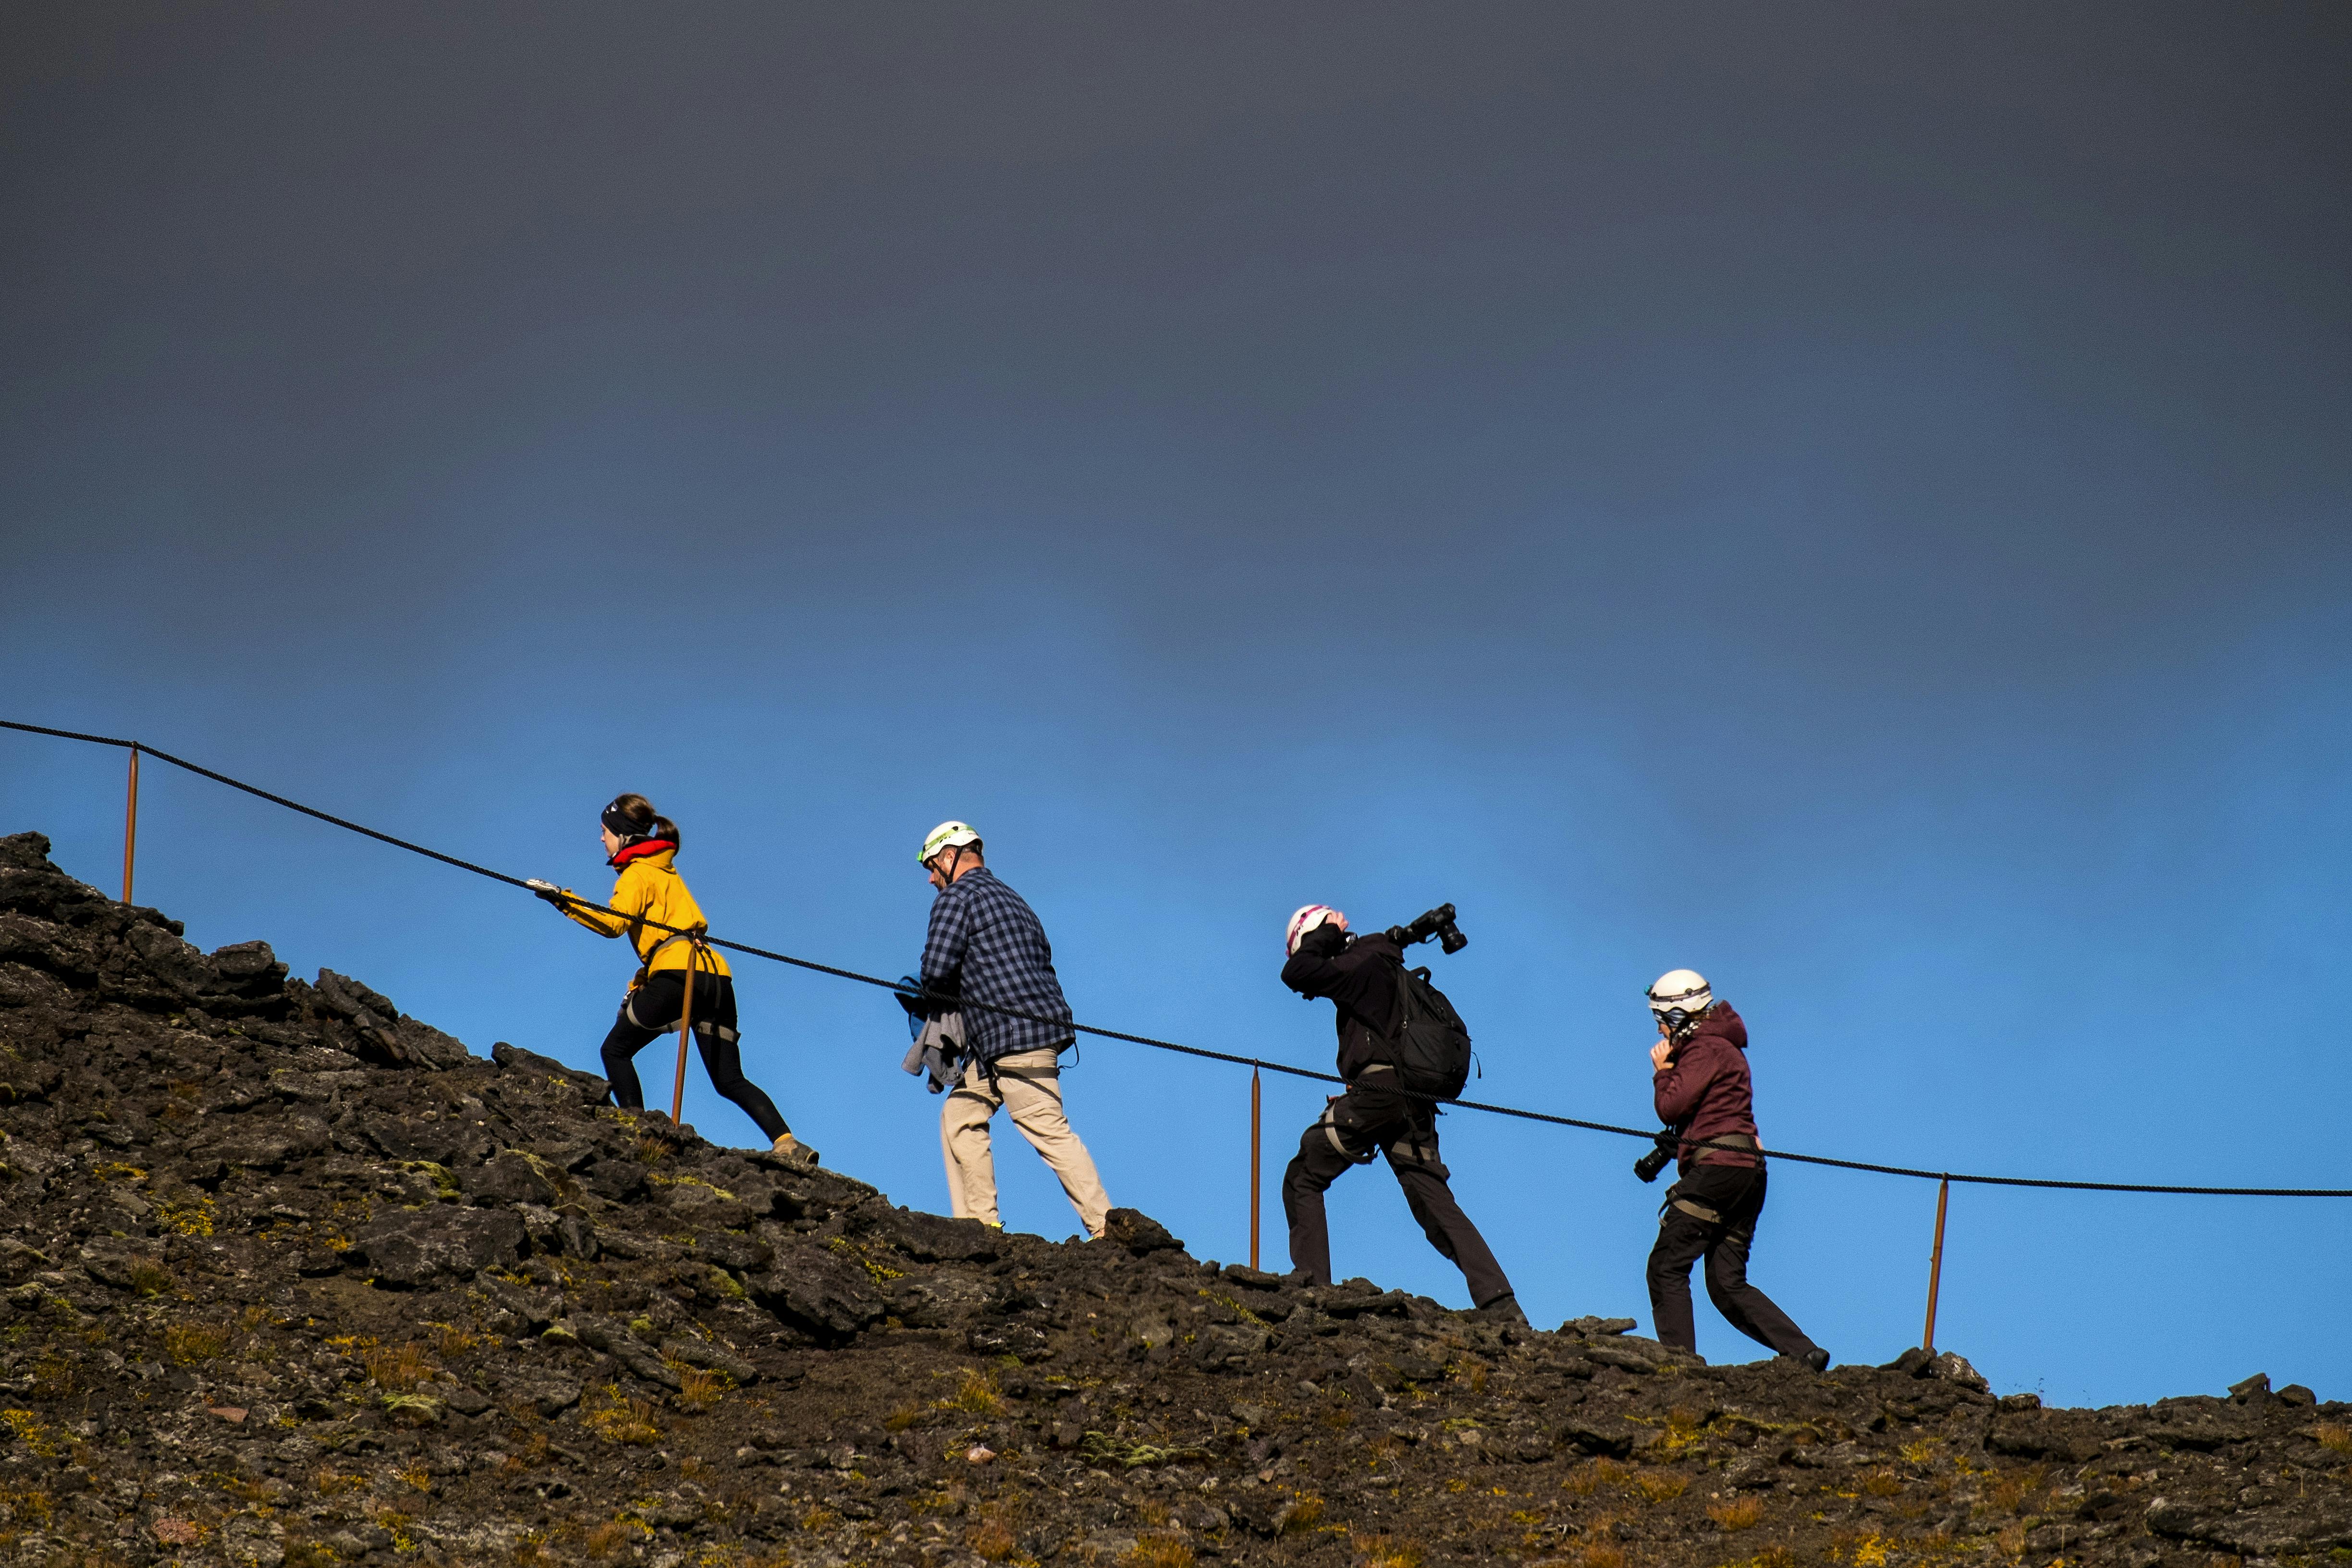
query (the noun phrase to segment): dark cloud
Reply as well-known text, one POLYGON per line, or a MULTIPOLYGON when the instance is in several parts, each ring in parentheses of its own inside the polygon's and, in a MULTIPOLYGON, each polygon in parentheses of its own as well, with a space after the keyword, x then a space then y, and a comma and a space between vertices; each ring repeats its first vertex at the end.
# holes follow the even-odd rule
POLYGON ((2324 9, 2217 23, 2193 9, 1984 19, 1922 10, 1262 9, 1116 15, 1088 8, 699 11, 692 26, 633 11, 414 7, 364 17, 216 9, 28 14, 7 99, 12 464, 46 507, 103 500, 76 532, 144 539, 165 518, 223 551, 293 544, 326 519, 340 535, 471 532, 436 501, 510 476, 586 524, 800 551, 980 530, 1117 573, 1160 550, 1291 575, 1342 536, 1398 545, 1471 603, 1499 575, 1630 582, 1667 556, 1701 584, 1790 580, 1824 665, 1852 661, 1841 627, 1918 666, 1910 627, 1948 647, 2111 637, 2118 620, 2177 619, 2282 574, 2341 587, 2347 206, 2341 21, 2324 9), (562 488, 586 467, 612 517, 562 488))

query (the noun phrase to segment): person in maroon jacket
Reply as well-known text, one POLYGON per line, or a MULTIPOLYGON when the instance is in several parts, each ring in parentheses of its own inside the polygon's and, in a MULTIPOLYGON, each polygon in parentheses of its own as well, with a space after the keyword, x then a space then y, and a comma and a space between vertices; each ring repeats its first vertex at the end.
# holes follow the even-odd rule
POLYGON ((1704 1256, 1708 1298, 1735 1329, 1790 1360, 1822 1372, 1831 1360, 1766 1294, 1747 1281, 1746 1271, 1756 1226, 1766 1199, 1767 1173, 1753 1114, 1746 1024, 1727 1003, 1715 999, 1706 979, 1691 970, 1675 970, 1661 977, 1647 995, 1661 1037, 1650 1051, 1656 1113, 1674 1134, 1679 1177, 1662 1204, 1660 1234, 1648 1260, 1647 1278, 1656 1334, 1662 1342, 1696 1351, 1689 1271, 1704 1256))

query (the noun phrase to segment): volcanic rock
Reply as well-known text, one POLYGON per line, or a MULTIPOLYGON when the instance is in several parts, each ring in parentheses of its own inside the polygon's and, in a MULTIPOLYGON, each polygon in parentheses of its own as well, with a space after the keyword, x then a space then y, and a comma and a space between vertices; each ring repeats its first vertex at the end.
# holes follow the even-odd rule
POLYGON ((2221 1393, 2101 1410, 2046 1409, 2030 1394, 1995 1400, 1962 1356, 1912 1351, 1886 1369, 1707 1364, 1595 1315, 1546 1331, 1478 1320, 1402 1291, 1200 1262, 1148 1215, 1113 1210, 1105 1241, 1059 1243, 893 1206, 871 1187, 609 1106, 603 1079, 505 1041, 483 1058, 346 973, 297 982, 263 942, 198 952, 161 912, 121 904, 58 871, 38 834, 0 840, 0 1561, 55 1564, 646 1564, 1292 1563, 1857 1564, 1972 1561, 2046 1568, 2202 1568, 2216 1558, 2293 1564, 2352 1548, 2352 1411, 2260 1374, 2221 1393))

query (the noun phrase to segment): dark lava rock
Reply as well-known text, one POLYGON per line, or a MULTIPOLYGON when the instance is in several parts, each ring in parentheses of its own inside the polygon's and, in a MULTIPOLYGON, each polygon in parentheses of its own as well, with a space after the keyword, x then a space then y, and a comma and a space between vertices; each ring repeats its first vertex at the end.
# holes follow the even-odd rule
POLYGON ((140 1280, 142 1268, 159 1269, 162 1266, 152 1250, 120 1238, 100 1237, 79 1247, 77 1258, 89 1277, 118 1289, 133 1289, 140 1280))
POLYGON ((981 1263, 995 1261, 1003 1250, 998 1233, 978 1220, 949 1218, 905 1209, 893 1209, 876 1228, 901 1251, 920 1263, 950 1262, 981 1263))
POLYGON ((446 1277, 467 1278, 496 1265, 515 1263, 523 1252, 527 1240, 522 1221, 511 1212, 486 1212, 437 1205, 412 1212, 397 1214, 364 1226, 352 1239, 352 1257, 365 1263, 378 1281, 398 1287, 415 1287, 446 1277))
POLYGON ((1560 1443, 1585 1454, 1612 1458, 1623 1458, 1632 1452, 1638 1431, 1633 1425, 1620 1417, 1596 1413, 1575 1416, 1560 1427, 1559 1436, 1560 1443))
POLYGON ((864 1263, 821 1246, 805 1244, 778 1247, 767 1269, 747 1282, 761 1302, 785 1320, 830 1340, 843 1340, 886 1316, 886 1308, 864 1263))
POLYGON ((551 1084, 578 1090, 583 1103, 593 1104, 604 1101, 610 1088, 601 1077, 569 1067, 557 1060, 501 1041, 494 1043, 490 1058, 500 1068, 516 1072, 540 1075, 551 1084))
POLYGON ((696 1240, 699 1254, 717 1266, 738 1274, 752 1272, 767 1268, 773 1258, 773 1247, 762 1238, 738 1231, 719 1230, 703 1232, 696 1240))
POLYGON ((2153 1534, 2248 1557, 2273 1558, 2320 1552, 2352 1543, 2352 1500, 2339 1495, 2244 1510, 2220 1500, 2157 1499, 2146 1510, 2145 1521, 2153 1534))
POLYGON ((480 1058, 345 973, 297 982, 258 941, 200 953, 160 911, 120 905, 54 868, 37 834, 0 838, 0 1551, 6 1561, 320 1568, 329 1563, 959 1563, 977 1561, 1477 1564, 1514 1561, 1712 1568, 1727 1562, 2014 1563, 2042 1568, 2195 1568, 2215 1557, 2290 1565, 2352 1548, 2352 1411, 2257 1375, 2231 1391, 2100 1411, 2045 1409, 2029 1394, 1994 1401, 1963 1357, 1913 1351, 1886 1369, 1708 1364, 1633 1333, 1633 1320, 1575 1317, 1555 1333, 1481 1321, 1362 1279, 1309 1289, 1300 1277, 1200 1264, 1148 1215, 1114 1210, 1107 1242, 1068 1245, 894 1207, 871 1187, 606 1105, 604 1080, 508 1042, 480 1058))
POLYGON ((890 1282, 888 1312, 908 1327, 939 1329, 960 1326, 979 1316, 992 1298, 993 1292, 984 1281, 950 1277, 928 1279, 911 1276, 890 1282))
POLYGON ((290 1115, 264 1121, 239 1119, 219 1128, 214 1136, 191 1143, 188 1152, 212 1156, 226 1165, 273 1170, 325 1151, 329 1142, 328 1124, 313 1117, 290 1115))
MULTIPOLYGON (((1261 1326, 1246 1324, 1210 1324, 1198 1331, 1191 1356, 1192 1364, 1203 1371, 1222 1370, 1244 1363, 1248 1357, 1269 1347, 1273 1337, 1261 1326)), ((1372 1403, 1379 1403, 1377 1389, 1372 1391, 1372 1403)), ((1368 1380, 1363 1386, 1372 1388, 1368 1380)))
POLYGON ((520 1152, 509 1152, 466 1170, 458 1179, 459 1188, 473 1204, 493 1206, 506 1206, 526 1203, 546 1205, 558 1201, 560 1175, 541 1162, 520 1152))
POLYGON ((1104 1239, 1140 1256, 1159 1251, 1181 1251, 1182 1244, 1157 1221, 1135 1209, 1115 1207, 1107 1214, 1104 1239))
POLYGON ((1991 1452, 2032 1459, 2059 1459, 2081 1463, 2095 1458, 2102 1451, 2107 1435, 2095 1417, 2084 1412, 2035 1409, 1998 1415, 1988 1430, 1984 1446, 1991 1452))
POLYGON ((1980 1394, 1989 1392, 1989 1384, 1964 1357, 1949 1352, 1936 1355, 1926 1366, 1926 1373, 1980 1394))

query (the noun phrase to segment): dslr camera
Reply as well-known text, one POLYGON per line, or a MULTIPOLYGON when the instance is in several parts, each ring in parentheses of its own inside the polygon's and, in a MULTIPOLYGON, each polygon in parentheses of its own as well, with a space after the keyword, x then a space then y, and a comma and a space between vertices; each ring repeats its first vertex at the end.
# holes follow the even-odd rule
POLYGON ((1455 906, 1446 903, 1429 910, 1405 925, 1390 927, 1384 934, 1402 947, 1423 942, 1434 936, 1440 942, 1443 952, 1451 955, 1467 945, 1467 939, 1457 928, 1455 906))
POLYGON ((1654 1134, 1654 1148, 1634 1162, 1633 1172, 1643 1184, 1653 1184, 1664 1169, 1676 1158, 1680 1137, 1676 1130, 1669 1128, 1654 1134))

